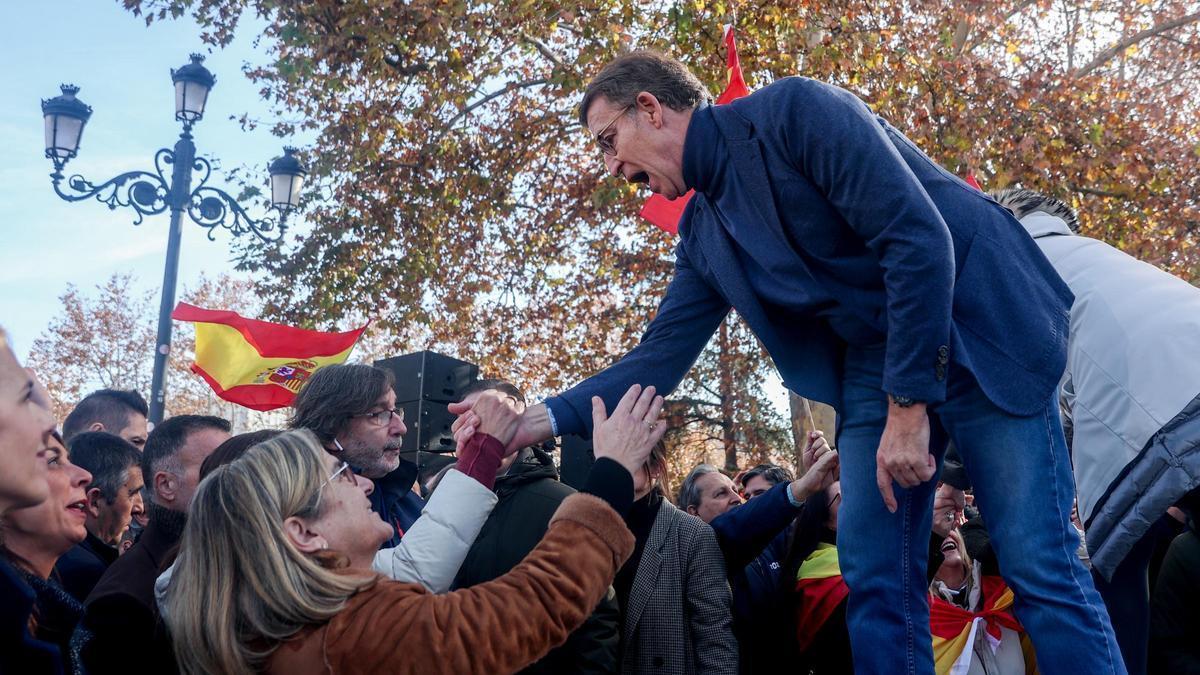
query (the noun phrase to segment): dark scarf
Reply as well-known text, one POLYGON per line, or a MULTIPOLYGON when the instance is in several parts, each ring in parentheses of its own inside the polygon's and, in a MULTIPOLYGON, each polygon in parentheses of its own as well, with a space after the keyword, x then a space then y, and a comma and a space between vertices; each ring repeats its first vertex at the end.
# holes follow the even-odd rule
POLYGON ((68 593, 53 579, 44 579, 29 572, 19 565, 14 567, 34 592, 36 597, 33 615, 35 627, 34 635, 37 639, 52 643, 58 646, 64 658, 72 655, 69 646, 71 637, 84 612, 84 606, 68 593))

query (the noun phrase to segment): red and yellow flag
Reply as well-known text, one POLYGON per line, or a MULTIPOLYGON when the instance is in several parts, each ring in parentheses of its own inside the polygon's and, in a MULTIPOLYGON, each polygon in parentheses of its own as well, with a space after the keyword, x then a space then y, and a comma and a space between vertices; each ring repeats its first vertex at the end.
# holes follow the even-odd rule
POLYGON ((1001 638, 1001 628, 1008 628, 1018 634, 1025 657, 1027 673, 1036 674, 1036 661, 1031 644, 1021 625, 1011 613, 1014 598, 1013 593, 999 577, 985 576, 981 577, 983 611, 971 612, 958 607, 935 595, 930 594, 930 622, 935 663, 935 672, 939 675, 956 675, 969 669, 977 633, 976 626, 982 622, 988 639, 998 645, 1001 638))
MULTIPOLYGON (((657 194, 652 195, 645 203, 638 214, 656 226, 672 234, 677 234, 678 224, 694 191, 689 192, 673 200, 669 200, 657 194)), ((726 88, 716 100, 716 104, 724 104, 745 96, 750 93, 744 80, 736 47, 733 25, 725 25, 724 41, 727 51, 727 76, 728 80, 726 88)))
POLYGON ((796 619, 798 647, 802 652, 809 647, 819 631, 850 592, 841 575, 837 549, 833 544, 820 543, 815 551, 804 560, 797 573, 796 591, 798 596, 796 619))
POLYGON ((172 314, 173 319, 195 323, 195 361, 190 369, 205 380, 220 398, 254 410, 267 411, 289 406, 304 383, 315 371, 325 366, 344 363, 367 326, 341 333, 325 333, 245 318, 232 311, 203 309, 186 303, 179 303, 172 314))

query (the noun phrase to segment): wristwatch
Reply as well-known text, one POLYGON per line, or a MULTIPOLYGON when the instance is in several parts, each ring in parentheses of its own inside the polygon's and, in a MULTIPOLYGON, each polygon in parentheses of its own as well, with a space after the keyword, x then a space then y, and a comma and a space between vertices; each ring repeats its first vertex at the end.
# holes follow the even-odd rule
POLYGON ((912 397, 889 394, 890 399, 897 407, 906 408, 913 406, 916 402, 912 397))

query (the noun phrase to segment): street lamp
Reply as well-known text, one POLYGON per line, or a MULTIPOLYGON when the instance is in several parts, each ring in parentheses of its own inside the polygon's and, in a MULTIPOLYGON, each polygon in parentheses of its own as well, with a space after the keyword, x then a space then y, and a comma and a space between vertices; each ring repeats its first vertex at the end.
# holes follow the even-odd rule
POLYGON ((209 93, 216 79, 203 65, 204 56, 192 54, 189 63, 170 72, 175 88, 176 119, 182 123, 182 131, 173 149, 161 148, 154 155, 154 171, 128 171, 97 185, 77 174, 66 179, 63 170, 68 161, 78 154, 79 140, 93 109, 76 98, 79 88, 73 85, 61 85, 62 95, 42 101, 47 158, 53 162, 52 185, 57 195, 70 203, 94 198, 114 210, 119 206, 135 210, 134 225, 140 225, 146 216, 170 210, 171 216, 158 326, 149 419, 151 423, 161 422, 165 406, 165 377, 173 327, 170 315, 174 306, 183 213, 206 230, 211 241, 218 226, 229 230, 235 236, 251 233, 265 241, 277 241, 285 234, 287 217, 299 204, 300 190, 307 172, 291 147, 269 165, 272 207, 279 212, 278 221, 270 217, 252 219, 238 202, 223 190, 206 184, 213 170, 209 160, 197 156, 190 129, 202 118, 209 93), (192 188, 194 171, 199 179, 192 188))

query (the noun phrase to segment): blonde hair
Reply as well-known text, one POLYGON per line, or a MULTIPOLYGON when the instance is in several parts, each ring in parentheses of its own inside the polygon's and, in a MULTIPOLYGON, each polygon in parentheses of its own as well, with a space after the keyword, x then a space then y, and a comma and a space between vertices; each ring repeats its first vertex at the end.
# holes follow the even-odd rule
POLYGON ((165 602, 165 616, 172 633, 177 660, 183 673, 250 673, 259 670, 278 644, 308 625, 323 624, 343 609, 348 598, 374 583, 374 575, 349 575, 331 570, 329 563, 298 551, 286 534, 283 523, 288 517, 317 518, 319 490, 326 479, 325 452, 313 432, 298 429, 257 444, 234 462, 216 469, 201 482, 192 502, 165 602))

